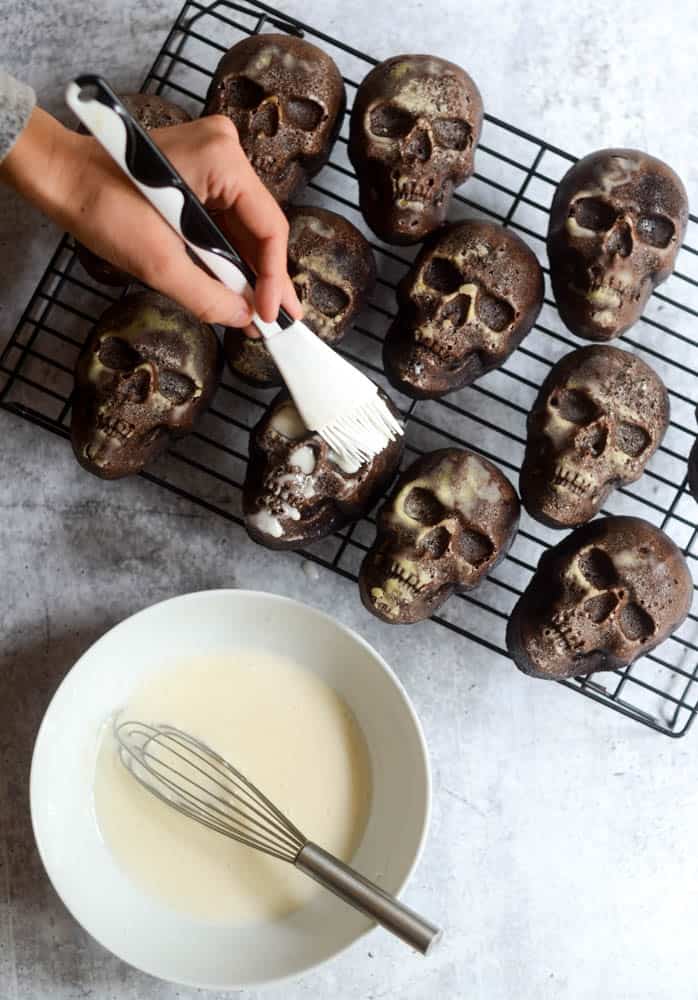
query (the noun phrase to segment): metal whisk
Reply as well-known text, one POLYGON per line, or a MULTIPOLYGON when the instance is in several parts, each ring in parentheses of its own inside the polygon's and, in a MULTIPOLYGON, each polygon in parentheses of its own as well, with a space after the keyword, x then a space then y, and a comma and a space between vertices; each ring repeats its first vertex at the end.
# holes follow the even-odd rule
POLYGON ((143 787, 178 812, 231 839, 290 863, 351 905, 373 919, 421 953, 426 954, 441 936, 441 930, 317 845, 309 841, 263 793, 225 759, 193 736, 170 726, 155 726, 131 720, 117 723, 114 728, 122 763, 143 787))

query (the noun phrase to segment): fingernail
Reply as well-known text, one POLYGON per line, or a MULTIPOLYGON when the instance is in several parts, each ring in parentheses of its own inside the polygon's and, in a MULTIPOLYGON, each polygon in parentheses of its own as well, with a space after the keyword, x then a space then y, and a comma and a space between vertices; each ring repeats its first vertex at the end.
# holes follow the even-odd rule
POLYGON ((252 315, 251 310, 243 308, 235 312, 230 324, 235 327, 243 327, 250 323, 252 315))

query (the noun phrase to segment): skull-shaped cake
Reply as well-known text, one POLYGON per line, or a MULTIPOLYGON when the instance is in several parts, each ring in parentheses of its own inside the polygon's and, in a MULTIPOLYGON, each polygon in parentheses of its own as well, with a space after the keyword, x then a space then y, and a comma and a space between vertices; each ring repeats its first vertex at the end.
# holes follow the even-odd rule
POLYGON ((77 361, 71 425, 72 444, 77 459, 87 470, 102 478, 113 479, 136 473, 165 449, 172 437, 188 433, 207 406, 216 388, 220 371, 221 352, 214 330, 164 296, 150 290, 127 295, 107 309, 90 334, 77 361))
MULTIPOLYGON (((341 216, 328 210, 309 206, 290 207, 286 212, 290 225, 288 247, 288 270, 304 310, 304 322, 323 340, 333 346, 339 342, 362 307, 375 282, 375 262, 370 245, 358 229, 341 216)), ((265 387, 282 385, 282 379, 263 341, 247 337, 241 330, 228 328, 225 335, 224 346, 227 359, 234 373, 251 384, 265 387)))
POLYGON ((389 243, 406 244, 418 242, 444 222, 453 190, 473 174, 474 153, 481 131, 483 109, 481 96, 473 80, 460 67, 443 59, 425 55, 403 55, 388 59, 369 72, 357 91, 351 117, 349 154, 359 180, 361 210, 368 224, 379 237, 389 243))
POLYGON ((691 575, 684 556, 671 539, 658 528, 639 518, 611 516, 582 525, 542 556, 537 571, 512 612, 507 631, 507 648, 520 670, 535 677, 558 679, 624 667, 662 642, 684 621, 691 605, 693 590, 691 575))
POLYGON ((572 527, 588 521, 597 513, 612 490, 640 478, 649 460, 661 443, 669 423, 669 397, 663 382, 650 366, 639 358, 609 345, 593 345, 568 353, 552 368, 541 388, 528 418, 528 439, 520 480, 521 495, 525 507, 531 516, 552 527, 572 527))
POLYGON ((531 329, 541 308, 544 290, 542 271, 534 253, 516 234, 497 224, 481 221, 465 221, 450 226, 428 240, 398 288, 398 313, 385 338, 384 361, 386 374, 395 387, 413 398, 436 398, 463 387, 504 362, 531 329))
MULTIPOLYGON (((317 541, 361 516, 373 503, 393 477, 402 453, 403 436, 394 441, 370 462, 357 467, 342 463, 320 436, 305 427, 295 406, 283 390, 272 402, 250 436, 250 456, 243 491, 243 508, 246 529, 254 541, 273 549, 289 549, 317 541)), ((398 412, 385 394, 380 394, 397 417, 398 412)))
MULTIPOLYGON (((157 128, 163 128, 191 121, 190 114, 178 105, 157 95, 136 93, 121 96, 121 100, 131 114, 146 131, 157 128)), ((93 279, 101 283, 113 286, 124 286, 132 279, 130 275, 114 266, 96 254, 81 243, 76 241, 76 254, 83 268, 93 279)), ((85 128, 81 125, 78 131, 85 132, 85 128)))
POLYGON ((259 176, 277 200, 283 204, 291 200, 327 160, 340 127, 345 105, 345 92, 342 77, 335 63, 326 53, 303 39, 283 34, 252 35, 235 45, 221 58, 207 95, 205 114, 222 114, 231 118, 237 128, 242 147, 259 176))
POLYGON ((562 320, 574 334, 595 341, 605 341, 615 338, 638 320, 653 289, 671 274, 686 228, 688 217, 687 195, 681 180, 667 164, 643 152, 627 149, 607 149, 592 153, 577 162, 562 178, 552 202, 548 236, 548 251, 553 289, 562 320))
POLYGON ((475 588, 504 555, 512 542, 517 528, 520 508, 516 493, 506 477, 490 462, 465 449, 446 448, 421 456, 400 477, 391 495, 379 512, 375 542, 363 561, 359 576, 360 595, 366 608, 383 621, 393 624, 413 623, 429 617, 455 591, 463 592, 475 588))

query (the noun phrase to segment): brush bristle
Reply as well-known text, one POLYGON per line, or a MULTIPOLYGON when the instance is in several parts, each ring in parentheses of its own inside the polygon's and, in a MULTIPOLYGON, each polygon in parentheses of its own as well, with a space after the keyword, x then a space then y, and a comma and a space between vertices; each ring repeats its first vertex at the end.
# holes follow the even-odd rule
POLYGON ((357 467, 379 454, 393 441, 403 433, 403 428, 376 390, 373 399, 321 427, 316 428, 317 432, 339 456, 344 455, 357 467))
POLYGON ((338 354, 318 337, 300 320, 265 340, 266 344, 283 377, 305 426, 319 433, 344 463, 358 468, 364 462, 371 460, 403 433, 403 428, 378 393, 377 386, 366 376, 338 354))

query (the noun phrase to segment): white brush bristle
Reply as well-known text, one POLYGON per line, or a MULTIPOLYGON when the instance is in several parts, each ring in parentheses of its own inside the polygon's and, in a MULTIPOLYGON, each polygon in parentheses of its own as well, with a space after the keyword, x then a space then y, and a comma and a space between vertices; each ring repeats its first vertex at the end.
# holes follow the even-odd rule
POLYGON ((282 375, 305 425, 319 434, 345 463, 356 467, 372 459, 403 433, 403 428, 380 396, 375 384, 321 340, 300 320, 268 338, 265 342, 282 375))

